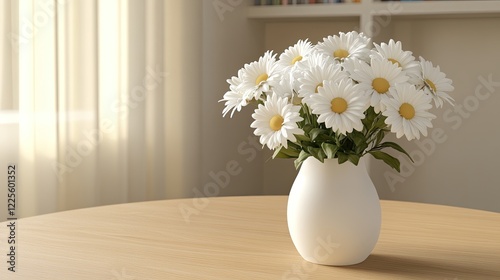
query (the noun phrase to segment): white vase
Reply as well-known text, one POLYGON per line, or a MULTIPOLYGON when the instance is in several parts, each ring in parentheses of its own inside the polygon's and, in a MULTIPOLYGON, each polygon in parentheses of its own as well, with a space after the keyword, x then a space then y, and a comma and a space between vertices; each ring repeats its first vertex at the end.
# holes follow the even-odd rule
POLYGON ((357 166, 349 162, 338 164, 338 159, 326 159, 323 164, 311 156, 303 164, 294 182, 288 199, 287 214, 288 227, 293 242, 297 250, 304 259, 313 263, 339 266, 356 264, 365 260, 373 250, 379 237, 381 221, 381 213, 379 197, 366 169, 363 158, 357 166))

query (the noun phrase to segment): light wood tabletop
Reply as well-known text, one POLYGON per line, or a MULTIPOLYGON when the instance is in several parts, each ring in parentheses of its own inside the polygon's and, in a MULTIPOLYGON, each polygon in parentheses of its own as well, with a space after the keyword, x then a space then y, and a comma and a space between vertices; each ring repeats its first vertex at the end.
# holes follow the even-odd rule
POLYGON ((452 280, 475 279, 500 279, 500 213, 426 204, 390 201, 382 201, 382 229, 377 247, 364 263, 346 267, 334 267, 311 264, 303 260, 296 251, 288 233, 286 218, 287 196, 249 196, 155 201, 115 205, 69 211, 16 220, 16 272, 8 272, 6 263, 8 227, 8 222, 1 223, 0 236, 2 261, 0 265, 0 279, 68 279, 111 279, 145 280, 158 279, 285 279, 291 280, 314 279, 431 279, 452 280))

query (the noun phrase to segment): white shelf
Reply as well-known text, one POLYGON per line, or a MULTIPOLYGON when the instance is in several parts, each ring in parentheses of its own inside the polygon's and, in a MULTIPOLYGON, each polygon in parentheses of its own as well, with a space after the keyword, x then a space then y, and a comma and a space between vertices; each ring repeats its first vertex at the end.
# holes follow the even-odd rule
POLYGON ((363 4, 359 3, 340 3, 338 4, 323 4, 301 5, 275 6, 255 6, 249 7, 248 14, 248 18, 255 19, 268 19, 291 18, 296 18, 300 19, 307 18, 324 18, 347 17, 360 16, 363 4))
MULTIPOLYGON (((500 1, 486 1, 482 0, 480 1, 430 1, 408 2, 392 2, 400 4, 401 10, 399 13, 394 13, 393 16, 409 16, 407 15, 416 16, 481 16, 489 14, 493 15, 497 14, 500 15, 500 1)), ((385 2, 375 2, 367 5, 367 8, 372 10, 374 16, 381 12, 387 11, 387 7, 392 4, 385 2)))
POLYGON ((377 15, 406 16, 467 16, 500 15, 500 1, 487 1, 482 0, 478 1, 432 1, 410 2, 374 2, 368 1, 360 3, 318 4, 307 5, 269 6, 253 6, 248 9, 248 18, 253 19, 314 19, 325 18, 360 17, 367 15, 375 16, 377 15))

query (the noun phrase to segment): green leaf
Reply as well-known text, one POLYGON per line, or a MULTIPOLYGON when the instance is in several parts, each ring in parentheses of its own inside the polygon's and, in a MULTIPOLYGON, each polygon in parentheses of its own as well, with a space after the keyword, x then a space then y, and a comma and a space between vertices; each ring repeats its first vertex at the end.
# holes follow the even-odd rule
POLYGON ((374 127, 380 128, 381 129, 387 126, 386 122, 385 124, 386 117, 382 115, 381 115, 377 121, 374 125, 374 127))
POLYGON ((364 134, 358 131, 354 130, 349 135, 351 139, 352 139, 355 144, 355 145, 359 145, 363 143, 364 142, 366 142, 366 138, 364 134))
POLYGON ((398 144, 394 142, 383 142, 385 143, 381 143, 378 147, 385 148, 385 147, 389 147, 394 149, 404 154, 413 162, 414 162, 410 155, 398 144))
POLYGON ((318 136, 325 133, 326 132, 322 129, 318 128, 313 128, 309 133, 309 134, 311 141, 315 141, 318 136))
POLYGON ((280 146, 280 147, 276 149, 272 157, 273 159, 276 158, 297 158, 299 155, 299 151, 298 151, 294 149, 289 146, 287 150, 284 146, 280 146))
POLYGON ((299 141, 303 141, 310 142, 311 140, 308 136, 304 135, 295 135, 296 139, 299 141))
POLYGON ((335 156, 338 150, 338 146, 334 145, 335 144, 326 143, 322 143, 321 146, 327 158, 331 159, 335 158, 335 156))
POLYGON ((310 155, 310 154, 303 150, 302 149, 298 157, 294 162, 295 167, 297 170, 300 169, 300 168, 302 164, 310 155))
POLYGON ((289 156, 281 151, 280 148, 279 148, 275 150, 272 156, 272 159, 279 158, 292 158, 294 157, 289 156))
POLYGON ((377 115, 374 111, 373 107, 370 107, 366 110, 365 117, 362 121, 363 124, 365 128, 370 129, 372 126, 377 115))
POLYGON ((344 140, 345 136, 342 134, 335 134, 335 138, 334 139, 337 146, 342 147, 342 143, 340 143, 344 140))
POLYGON ((381 142, 385 136, 386 131, 382 129, 377 132, 375 146, 378 146, 381 142))
POLYGON ((384 152, 380 151, 369 151, 369 152, 373 157, 377 159, 382 160, 391 167, 395 169, 399 172, 400 172, 400 164, 399 160, 392 156, 384 152))
POLYGON ((350 137, 355 145, 355 149, 354 150, 357 154, 361 154, 368 146, 367 140, 364 134, 358 131, 356 131, 354 130, 350 135, 350 137))
POLYGON ((303 128, 302 128, 305 133, 305 135, 308 135, 313 128, 314 127, 310 124, 306 124, 306 126, 305 124, 303 128))
POLYGON ((320 162, 324 162, 324 160, 326 157, 326 155, 321 148, 319 148, 310 146, 308 147, 307 148, 307 152, 312 156, 319 160, 320 162))
POLYGON ((315 140, 316 143, 319 143, 330 142, 334 141, 334 138, 325 133, 321 133, 323 134, 318 135, 316 139, 315 140))
POLYGON ((288 145, 288 149, 292 149, 296 151, 297 155, 298 155, 298 154, 302 148, 302 146, 296 143, 289 140, 287 141, 288 145))
POLYGON ((281 146, 275 150, 272 156, 273 159, 278 158, 287 158, 287 156, 285 154, 281 153, 281 149, 284 147, 281 146))
POLYGON ((348 159, 348 155, 342 152, 338 151, 337 153, 338 159, 338 163, 341 164, 347 161, 348 159))
POLYGON ((353 164, 357 166, 359 162, 360 158, 360 156, 356 154, 348 154, 348 160, 353 163, 353 164))

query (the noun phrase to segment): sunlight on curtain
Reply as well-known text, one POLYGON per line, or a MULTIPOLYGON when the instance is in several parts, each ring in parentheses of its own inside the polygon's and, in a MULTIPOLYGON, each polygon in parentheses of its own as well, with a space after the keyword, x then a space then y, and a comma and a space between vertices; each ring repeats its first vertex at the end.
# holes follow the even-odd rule
POLYGON ((201 74, 201 4, 196 1, 130 0, 18 0, 12 8, 2 3, 1 16, 10 10, 14 24, 8 25, 3 17, 2 32, 16 31, 19 44, 16 48, 17 57, 10 57, 14 64, 2 67, 2 78, 13 81, 11 88, 19 87, 10 98, 19 92, 19 186, 19 212, 22 217, 70 209, 117 203, 169 198, 185 197, 199 184, 200 156, 201 74), (18 66, 18 70, 11 78, 6 73, 18 66))
MULTIPOLYGON (((54 130, 49 128, 51 120, 54 129, 55 119, 55 110, 49 111, 55 104, 53 87, 51 90, 49 84, 43 85, 42 77, 43 73, 48 74, 50 81, 54 82, 54 74, 55 68, 54 61, 50 61, 48 65, 43 65, 43 71, 34 71, 35 67, 41 67, 42 58, 34 56, 40 54, 40 48, 35 51, 35 39, 40 43, 40 47, 49 42, 54 35, 51 31, 51 23, 47 22, 44 36, 38 36, 34 25, 30 25, 26 22, 34 17, 35 9, 32 1, 26 1, 20 0, 19 5, 18 34, 17 47, 19 55, 19 140, 19 167, 25 175, 18 174, 18 184, 24 187, 18 189, 18 194, 20 203, 18 213, 22 216, 27 216, 39 213, 51 212, 56 210, 56 196, 53 191, 57 185, 55 177, 50 167, 57 158, 54 148, 56 142, 54 130), (36 104, 38 94, 34 93, 36 84, 50 88, 38 88, 38 92, 43 92, 49 100, 36 104), (43 182, 44 186, 43 192, 37 186, 37 182, 43 182), (48 199, 43 205, 38 205, 37 201, 48 199), (48 127, 49 131, 42 131, 43 127, 48 127), (47 144, 47 150, 44 149, 47 144)), ((52 47, 44 56, 54 58, 54 48, 52 47)))
MULTIPOLYGON (((13 33, 17 33, 17 17, 13 16, 17 14, 17 4, 12 1, 0 1, 0 97, 0 170, 7 170, 7 166, 14 162, 18 162, 18 109, 17 67, 18 57, 15 45, 13 33)), ((7 198, 7 171, 0 171, 0 197, 7 198)), ((7 210, 2 213, 0 211, 0 221, 5 221, 7 218, 7 210)))
POLYGON ((165 59, 168 78, 165 108, 166 119, 171 121, 166 122, 166 129, 169 142, 166 149, 170 166, 167 170, 168 186, 177 186, 166 190, 171 197, 188 197, 193 194, 193 187, 199 187, 201 164, 201 114, 202 106, 201 102, 202 82, 201 66, 202 56, 202 1, 164 1, 165 9, 165 59))
POLYGON ((58 109, 58 141, 59 139, 56 173, 60 184, 59 189, 59 207, 64 209, 71 208, 78 208, 93 205, 98 197, 97 172, 99 168, 97 157, 100 141, 95 135, 99 130, 97 109, 98 97, 101 93, 98 90, 98 56, 99 52, 97 42, 98 27, 97 16, 97 1, 67 1, 57 3, 57 16, 54 20, 57 30, 57 50, 55 59, 58 63, 56 78, 59 84, 57 105, 58 109))
POLYGON ((18 109, 17 96, 15 96, 16 89, 15 87, 16 73, 13 73, 16 69, 17 56, 15 56, 12 48, 14 43, 12 40, 16 37, 11 35, 16 28, 16 18, 11 16, 13 14, 17 14, 17 5, 11 1, 0 1, 0 37, 3 40, 0 40, 0 111, 18 109))
POLYGON ((103 204, 127 201, 127 192, 121 191, 122 186, 127 186, 127 159, 126 154, 127 144, 126 140, 127 130, 127 120, 124 115, 128 113, 127 107, 120 107, 120 114, 116 113, 117 104, 125 103, 127 99, 126 83, 128 74, 127 68, 119 66, 128 64, 127 58, 128 48, 127 19, 128 7, 124 1, 116 0, 98 2, 98 13, 99 31, 98 38, 99 60, 99 105, 98 112, 101 121, 98 126, 103 130, 101 141, 98 158, 99 162, 106 167, 106 176, 100 176, 98 185, 105 186, 100 188, 101 198, 103 204))

